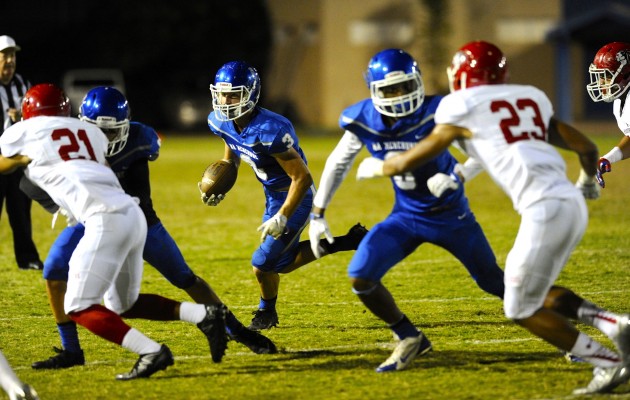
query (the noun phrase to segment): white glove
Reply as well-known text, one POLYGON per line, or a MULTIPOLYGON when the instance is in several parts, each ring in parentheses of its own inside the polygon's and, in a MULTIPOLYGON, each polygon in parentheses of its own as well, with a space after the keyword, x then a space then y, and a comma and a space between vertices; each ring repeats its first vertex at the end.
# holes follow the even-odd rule
POLYGON ((594 176, 588 176, 582 169, 575 185, 581 191, 583 195, 586 199, 598 199, 600 196, 600 188, 599 184, 597 184, 594 176))
POLYGON ((214 194, 207 196, 201 189, 201 182, 198 182, 198 188, 200 192, 200 196, 203 203, 208 206, 216 206, 225 198, 225 194, 214 195, 214 194))
POLYGON ((257 231, 262 232, 260 240, 263 243, 267 235, 271 235, 274 239, 278 239, 285 231, 286 226, 287 222, 287 217, 281 214, 276 214, 261 225, 257 229, 257 231))
POLYGON ((451 190, 457 190, 459 187, 459 183, 450 175, 439 172, 427 180, 427 186, 430 192, 436 197, 441 197, 446 191, 451 190))
POLYGON ((52 219, 51 228, 54 228, 57 219, 60 214, 66 217, 67 227, 71 227, 77 225, 78 221, 76 220, 72 214, 71 214, 66 210, 60 207, 58 209, 53 215, 52 219))
POLYGON ((322 234, 330 244, 334 243, 334 238, 331 232, 327 222, 325 218, 321 217, 315 217, 312 213, 309 228, 309 235, 311 248, 313 253, 318 260, 321 257, 324 250, 319 244, 322 234))
POLYGON ((366 157, 360 164, 357 171, 356 179, 360 180, 372 178, 379 177, 383 176, 383 169, 384 161, 373 157, 366 157))

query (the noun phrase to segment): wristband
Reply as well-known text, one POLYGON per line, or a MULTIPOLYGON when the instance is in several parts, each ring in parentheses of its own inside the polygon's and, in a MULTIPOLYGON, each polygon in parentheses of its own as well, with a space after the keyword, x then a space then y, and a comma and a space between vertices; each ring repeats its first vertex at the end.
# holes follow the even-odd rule
POLYGON ((606 159, 612 164, 623 159, 623 154, 620 148, 619 147, 615 147, 611 150, 605 155, 601 157, 606 159))

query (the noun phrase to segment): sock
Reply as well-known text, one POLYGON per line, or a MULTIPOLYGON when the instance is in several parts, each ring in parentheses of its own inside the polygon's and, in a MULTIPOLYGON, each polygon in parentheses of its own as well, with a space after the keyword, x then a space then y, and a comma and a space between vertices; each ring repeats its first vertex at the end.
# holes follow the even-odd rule
POLYGON ((124 337, 121 344, 124 348, 129 350, 140 355, 142 355, 159 352, 161 346, 160 344, 147 337, 136 329, 131 328, 124 337))
POLYGON ((197 324, 201 322, 206 316, 206 312, 204 304, 199 304, 187 302, 182 302, 180 306, 180 313, 179 317, 181 321, 183 321, 197 324))
POLYGON ((341 251, 345 251, 356 250, 357 245, 356 238, 351 238, 346 235, 334 237, 334 241, 331 245, 325 238, 320 240, 320 247, 321 245, 327 254, 332 254, 341 251))
POLYGON ((177 320, 177 316, 175 312, 176 307, 179 305, 179 302, 157 295, 151 294, 140 294, 138 298, 132 307, 120 316, 126 319, 136 318, 163 321, 168 321, 177 320))
POLYGON ((259 305, 259 309, 271 310, 275 310, 276 303, 277 299, 277 294, 274 298, 270 299, 264 299, 260 297, 259 305))
POLYGON ((245 328, 243 324, 238 320, 232 312, 228 310, 228 312, 226 318, 226 328, 227 332, 231 335, 238 334, 245 328))
POLYGON ((618 315, 603 309, 590 302, 585 300, 579 308, 577 312, 578 320, 581 322, 594 327, 598 329, 610 338, 611 338, 618 333, 617 321, 619 317, 618 315))
POLYGON ((81 351, 80 343, 79 341, 76 323, 73 321, 68 321, 68 322, 57 324, 57 329, 60 336, 62 348, 68 352, 77 353, 81 351))
POLYGON ((93 305, 88 308, 80 311, 72 312, 68 315, 71 319, 91 332, 107 340, 120 345, 124 337, 131 328, 130 326, 125 323, 119 315, 101 305, 93 305))
POLYGON ((614 352, 600 344, 584 333, 580 332, 578 337, 570 352, 572 354, 579 357, 597 367, 608 368, 618 366, 622 359, 614 352))
POLYGON ((419 336, 419 332, 416 328, 404 314, 403 317, 397 322, 389 326, 392 331, 397 335, 400 340, 402 340, 408 337, 412 337, 419 336))

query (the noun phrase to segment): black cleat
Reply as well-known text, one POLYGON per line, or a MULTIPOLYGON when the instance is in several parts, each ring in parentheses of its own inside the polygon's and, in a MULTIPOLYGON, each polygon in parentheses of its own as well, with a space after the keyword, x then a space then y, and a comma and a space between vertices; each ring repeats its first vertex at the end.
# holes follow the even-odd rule
POLYGON ((227 347, 228 337, 226 331, 226 323, 227 307, 222 304, 218 305, 206 304, 206 316, 197 326, 204 334, 207 337, 213 362, 220 363, 227 347))
POLYGON ((367 235, 368 231, 365 226, 361 225, 361 223, 357 223, 356 225, 352 226, 346 235, 349 244, 352 250, 356 250, 363 238, 367 235))
POLYGON ((34 262, 30 262, 18 265, 19 269, 24 270, 43 270, 43 263, 40 261, 32 261, 34 262))
POLYGON ((82 349, 78 352, 72 352, 53 347, 53 349, 58 354, 49 358, 49 359, 32 363, 32 369, 57 369, 68 368, 79 365, 85 365, 84 353, 82 349))
POLYGON ((130 372, 116 375, 116 380, 130 380, 138 378, 145 378, 149 377, 157 371, 164 370, 169 366, 174 364, 174 359, 170 350, 166 345, 162 345, 158 352, 141 355, 130 372))
POLYGON ((255 331, 259 331, 263 329, 269 329, 278 325, 279 322, 276 310, 258 309, 252 313, 254 316, 248 329, 255 331))
POLYGON ((274 354, 278 352, 277 348, 271 340, 265 336, 257 332, 244 327, 238 334, 231 334, 229 337, 239 343, 243 344, 256 354, 274 354))

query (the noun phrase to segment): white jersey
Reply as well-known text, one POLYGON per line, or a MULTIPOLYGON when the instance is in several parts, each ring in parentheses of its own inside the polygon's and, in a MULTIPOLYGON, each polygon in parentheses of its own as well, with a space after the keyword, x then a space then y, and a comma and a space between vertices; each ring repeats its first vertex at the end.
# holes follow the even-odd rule
POLYGON ((625 136, 630 136, 630 107, 627 107, 628 103, 630 100, 630 92, 629 90, 624 103, 627 106, 622 108, 622 100, 618 99, 614 100, 613 105, 613 113, 616 119, 619 128, 625 136))
POLYGON ((108 167, 105 157, 108 145, 108 140, 104 133, 93 124, 81 121, 75 118, 40 116, 22 121, 8 128, 0 138, 0 150, 3 156, 8 157, 19 154, 26 155, 33 160, 26 168, 25 175, 34 183, 48 193, 59 206, 70 212, 75 219, 82 222, 95 213, 112 212, 126 208, 135 201, 125 193, 113 171, 108 167))
POLYGON ((567 178, 565 162, 555 148, 547 142, 547 133, 549 121, 553 114, 552 106, 547 96, 541 91, 533 86, 502 84, 500 85, 484 85, 454 92, 446 96, 439 105, 435 117, 436 124, 449 124, 466 128, 472 132, 472 138, 461 140, 459 144, 469 156, 475 158, 512 200, 514 208, 520 213, 530 205, 542 199, 574 197, 578 191, 567 178))

